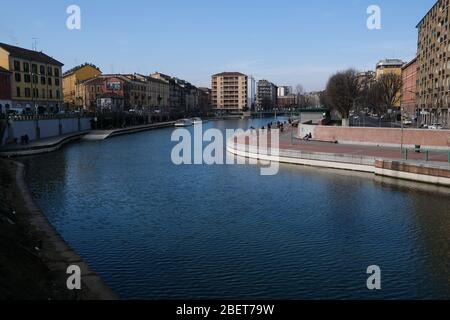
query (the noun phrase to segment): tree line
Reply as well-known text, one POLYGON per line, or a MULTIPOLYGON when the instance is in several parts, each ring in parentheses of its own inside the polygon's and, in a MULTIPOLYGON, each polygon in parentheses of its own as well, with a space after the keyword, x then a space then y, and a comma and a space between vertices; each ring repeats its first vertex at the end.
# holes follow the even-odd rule
POLYGON ((353 69, 349 69, 345 71, 338 72, 330 77, 325 90, 321 97, 321 103, 328 108, 337 112, 343 120, 343 125, 348 125, 348 121, 351 111, 357 111, 368 110, 381 116, 386 114, 390 109, 394 109, 399 103, 401 98, 402 78, 400 75, 393 73, 385 73, 376 79, 372 77, 363 76, 353 69))

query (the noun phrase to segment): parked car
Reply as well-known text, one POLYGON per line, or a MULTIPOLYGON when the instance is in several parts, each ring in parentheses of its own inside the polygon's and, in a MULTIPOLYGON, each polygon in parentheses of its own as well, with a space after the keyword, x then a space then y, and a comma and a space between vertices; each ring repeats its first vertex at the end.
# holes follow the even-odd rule
POLYGON ((429 126, 428 125, 428 129, 433 130, 442 130, 443 128, 441 124, 433 124, 429 126))
POLYGON ((406 119, 403 121, 403 125, 408 126, 412 125, 413 121, 412 123, 412 120, 406 119))

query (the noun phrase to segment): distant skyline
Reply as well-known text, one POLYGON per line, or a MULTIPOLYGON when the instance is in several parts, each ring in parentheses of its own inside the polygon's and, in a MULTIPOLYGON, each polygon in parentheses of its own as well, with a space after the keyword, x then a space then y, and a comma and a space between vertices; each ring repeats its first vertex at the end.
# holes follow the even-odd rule
POLYGON ((239 71, 259 79, 266 79, 278 85, 295 86, 300 83, 308 92, 323 89, 329 76, 337 71, 352 67, 362 71, 373 70, 378 61, 385 58, 398 58, 408 62, 414 57, 417 49, 417 24, 434 4, 435 0, 410 1, 404 0, 349 0, 345 1, 327 0, 306 1, 290 0, 269 1, 265 0, 207 0, 175 1, 132 0, 124 2, 75 0, 71 1, 56 1, 45 0, 28 2, 25 11, 22 2, 7 2, 7 13, 0 22, 0 41, 32 49, 33 38, 37 38, 37 49, 65 63, 64 71, 84 62, 94 63, 105 73, 135 73, 149 74, 157 71, 184 79, 198 86, 211 86, 211 75, 223 71, 239 71), (367 7, 373 4, 381 6, 382 30, 371 30, 366 29, 367 7), (67 30, 66 25, 66 8, 73 3, 81 8, 81 30, 67 30))

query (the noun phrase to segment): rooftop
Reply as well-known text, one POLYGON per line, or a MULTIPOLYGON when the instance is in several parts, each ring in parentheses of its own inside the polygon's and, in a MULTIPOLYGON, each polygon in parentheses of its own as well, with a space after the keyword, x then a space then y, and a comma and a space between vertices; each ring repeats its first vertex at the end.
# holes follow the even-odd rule
POLYGON ((93 68, 101 72, 100 68, 99 68, 93 64, 87 63, 80 65, 73 68, 65 72, 64 72, 63 76, 66 76, 71 74, 83 68, 88 66, 93 68))
POLYGON ((246 76, 246 75, 239 72, 224 72, 220 73, 213 75, 213 77, 226 76, 246 76))
POLYGON ((378 68, 381 67, 400 67, 404 65, 404 63, 402 60, 398 59, 384 59, 377 63, 376 67, 378 68))
POLYGON ((1 48, 8 52, 13 56, 22 59, 26 60, 39 62, 52 65, 63 66, 64 64, 49 56, 43 53, 14 46, 3 43, 0 43, 0 48, 1 48))
POLYGON ((430 9, 424 16, 417 25, 416 28, 419 28, 422 23, 424 20, 430 13, 434 8, 440 4, 440 0, 438 0, 430 9))
POLYGON ((413 64, 417 61, 417 57, 416 57, 409 62, 404 64, 402 68, 403 69, 405 69, 413 64))
POLYGON ((5 69, 0 66, 0 72, 7 73, 11 73, 9 70, 5 69))

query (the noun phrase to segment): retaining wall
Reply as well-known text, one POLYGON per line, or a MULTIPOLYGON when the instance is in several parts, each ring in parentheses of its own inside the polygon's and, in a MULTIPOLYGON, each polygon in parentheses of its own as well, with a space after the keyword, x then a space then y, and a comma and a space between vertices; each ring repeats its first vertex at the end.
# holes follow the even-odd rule
POLYGON ((314 140, 331 141, 336 141, 343 144, 353 144, 392 147, 399 147, 402 140, 405 147, 412 148, 416 145, 420 145, 424 148, 429 149, 446 150, 450 150, 450 130, 434 130, 412 129, 404 129, 402 138, 402 130, 398 128, 378 128, 342 127, 307 125, 304 124, 299 126, 298 136, 303 137, 311 133, 314 140))
POLYGON ((36 128, 39 128, 40 134, 40 139, 48 138, 73 133, 85 131, 91 129, 91 118, 64 118, 62 119, 27 120, 22 120, 12 121, 4 131, 3 137, 0 137, 0 146, 6 145, 8 141, 12 141, 16 138, 20 143, 20 136, 28 135, 30 141, 38 140, 36 128))

